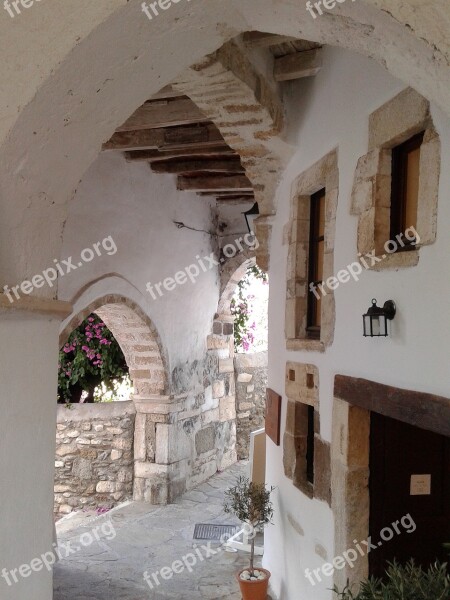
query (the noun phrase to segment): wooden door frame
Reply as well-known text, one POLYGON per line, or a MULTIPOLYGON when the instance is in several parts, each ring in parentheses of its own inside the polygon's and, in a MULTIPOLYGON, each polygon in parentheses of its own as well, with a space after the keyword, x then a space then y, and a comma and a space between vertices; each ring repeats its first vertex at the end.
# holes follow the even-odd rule
MULTIPOLYGON (((370 427, 370 413, 374 412, 445 436, 450 437, 450 399, 426 393, 402 389, 359 378, 336 374, 334 385, 332 448, 332 507, 335 523, 335 557, 340 556, 346 551, 355 548, 355 541, 360 542, 368 539, 369 533, 370 500, 369 493, 370 427)), ((359 558, 352 569, 347 563, 343 569, 334 571, 334 582, 341 589, 348 579, 351 583, 357 583, 368 576, 369 568, 367 555, 359 558)))

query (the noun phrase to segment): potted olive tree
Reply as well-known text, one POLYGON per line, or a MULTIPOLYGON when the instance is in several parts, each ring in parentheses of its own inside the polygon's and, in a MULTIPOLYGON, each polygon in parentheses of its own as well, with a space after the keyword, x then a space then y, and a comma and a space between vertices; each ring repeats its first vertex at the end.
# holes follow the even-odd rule
POLYGON ((257 529, 272 522, 273 512, 273 507, 270 496, 274 489, 273 487, 268 488, 263 484, 251 483, 247 477, 239 477, 235 485, 225 492, 226 498, 224 509, 226 513, 233 514, 251 529, 251 547, 249 568, 241 570, 236 576, 239 583, 243 600, 266 600, 267 596, 269 581, 271 574, 268 570, 254 567, 255 545, 255 536, 257 529))

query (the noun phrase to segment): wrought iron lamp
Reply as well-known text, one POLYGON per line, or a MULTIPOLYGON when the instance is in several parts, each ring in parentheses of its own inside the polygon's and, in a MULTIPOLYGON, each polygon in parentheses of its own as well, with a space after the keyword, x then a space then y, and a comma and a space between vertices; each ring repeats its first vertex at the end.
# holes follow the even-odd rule
POLYGON ((251 208, 247 211, 243 213, 245 217, 246 221, 247 227, 250 233, 255 233, 254 231, 254 227, 253 223, 256 218, 260 213, 258 204, 256 201, 251 208))
POLYGON ((388 337, 388 327, 387 322, 395 317, 396 311, 396 306, 394 300, 389 300, 385 302, 383 307, 377 307, 377 299, 372 299, 372 306, 368 309, 367 313, 363 315, 364 337, 388 337))

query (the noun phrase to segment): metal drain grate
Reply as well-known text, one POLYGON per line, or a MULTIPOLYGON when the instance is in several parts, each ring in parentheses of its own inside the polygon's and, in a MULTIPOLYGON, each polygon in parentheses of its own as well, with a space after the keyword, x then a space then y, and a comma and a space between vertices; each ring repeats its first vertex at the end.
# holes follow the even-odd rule
POLYGON ((193 539, 196 540, 222 541, 225 538, 221 537, 226 535, 230 537, 234 535, 239 531, 240 527, 235 525, 227 525, 205 524, 196 524, 195 526, 193 539))

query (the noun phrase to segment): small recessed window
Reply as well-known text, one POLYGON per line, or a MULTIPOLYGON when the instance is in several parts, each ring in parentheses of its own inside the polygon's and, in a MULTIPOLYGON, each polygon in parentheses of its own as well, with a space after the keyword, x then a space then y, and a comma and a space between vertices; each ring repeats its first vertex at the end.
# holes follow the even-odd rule
POLYGON ((421 132, 392 150, 392 181, 390 226, 391 240, 395 240, 397 236, 402 236, 402 244, 398 245, 399 250, 412 249, 415 245, 415 239, 407 240, 403 234, 411 227, 417 228, 417 222, 419 191, 420 157, 425 132, 421 132))
POLYGON ((312 484, 314 484, 314 429, 315 411, 313 406, 308 406, 308 420, 307 443, 307 452, 306 456, 307 474, 307 481, 312 484))
POLYGON ((316 292, 318 286, 323 284, 323 278, 325 219, 325 202, 326 190, 322 189, 311 196, 310 215, 309 261, 308 270, 309 275, 308 288, 307 332, 309 338, 316 339, 320 339, 321 315, 321 296, 316 292))

